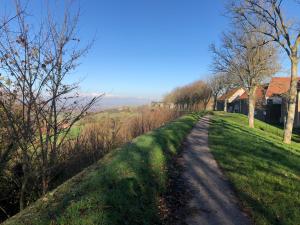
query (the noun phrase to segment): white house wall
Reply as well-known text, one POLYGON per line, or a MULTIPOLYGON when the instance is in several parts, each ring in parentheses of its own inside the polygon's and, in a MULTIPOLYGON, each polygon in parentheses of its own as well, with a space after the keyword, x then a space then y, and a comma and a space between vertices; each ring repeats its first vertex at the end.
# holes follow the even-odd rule
POLYGON ((241 89, 239 89, 228 99, 228 103, 232 103, 235 99, 239 97, 245 93, 245 91, 242 87, 241 89))

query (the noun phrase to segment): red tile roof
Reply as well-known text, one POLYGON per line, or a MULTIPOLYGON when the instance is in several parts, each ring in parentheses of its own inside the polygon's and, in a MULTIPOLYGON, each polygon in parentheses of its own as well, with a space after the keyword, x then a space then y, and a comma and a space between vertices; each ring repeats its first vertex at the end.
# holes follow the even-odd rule
MULTIPOLYGON (((259 86, 256 91, 256 99, 263 99, 265 95, 265 88, 267 87, 263 86, 259 86)), ((243 95, 241 95, 239 99, 243 100, 248 99, 248 95, 246 91, 243 95)))
MULTIPOLYGON (((273 77, 270 82, 268 86, 265 86, 263 85, 258 88, 256 92, 256 98, 258 99, 262 99, 265 97, 269 97, 276 96, 287 93, 289 90, 291 77, 273 77)), ((233 89, 221 96, 218 100, 224 101, 226 99, 230 98, 236 91, 240 89, 241 88, 237 88, 233 89)), ((238 98, 241 99, 248 99, 247 91, 238 98)), ((300 78, 298 78, 298 82, 300 82, 300 78)))
POLYGON ((218 100, 224 101, 224 100, 229 98, 234 94, 236 94, 234 93, 240 89, 241 88, 235 88, 233 89, 232 89, 226 93, 224 94, 220 97, 219 98, 218 100))
MULTIPOLYGON (((291 78, 289 77, 274 77, 272 78, 266 93, 266 97, 270 97, 283 94, 288 92, 289 91, 291 78)), ((298 82, 300 79, 300 78, 298 78, 298 82)))

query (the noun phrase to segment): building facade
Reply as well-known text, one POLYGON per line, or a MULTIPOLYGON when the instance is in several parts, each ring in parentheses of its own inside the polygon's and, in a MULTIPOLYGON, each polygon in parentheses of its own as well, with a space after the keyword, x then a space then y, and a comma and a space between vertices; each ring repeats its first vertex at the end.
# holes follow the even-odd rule
MULTIPOLYGON (((256 118, 269 123, 278 124, 283 124, 285 120, 286 116, 287 108, 287 98, 290 86, 291 77, 273 77, 269 83, 258 87, 256 93, 256 99, 255 116, 256 118)), ((240 113, 248 115, 248 95, 246 91, 242 88, 235 88, 218 98, 217 105, 217 110, 230 112, 234 113, 240 113)), ((295 116, 294 125, 296 127, 300 127, 300 83, 298 79, 298 91, 297 96, 295 116)))

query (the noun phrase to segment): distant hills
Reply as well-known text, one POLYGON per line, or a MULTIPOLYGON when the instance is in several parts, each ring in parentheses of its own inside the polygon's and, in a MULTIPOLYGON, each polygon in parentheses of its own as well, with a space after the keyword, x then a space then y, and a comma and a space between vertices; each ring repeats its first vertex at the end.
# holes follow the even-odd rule
MULTIPOLYGON (((97 111, 102 110, 116 108, 127 106, 136 106, 147 105, 151 103, 151 99, 142 98, 134 97, 112 96, 114 95, 104 95, 97 103, 93 108, 93 110, 97 111)), ((89 94, 82 94, 80 98, 81 98, 81 102, 86 102, 90 100, 94 97, 98 95, 96 94, 93 93, 89 94)))

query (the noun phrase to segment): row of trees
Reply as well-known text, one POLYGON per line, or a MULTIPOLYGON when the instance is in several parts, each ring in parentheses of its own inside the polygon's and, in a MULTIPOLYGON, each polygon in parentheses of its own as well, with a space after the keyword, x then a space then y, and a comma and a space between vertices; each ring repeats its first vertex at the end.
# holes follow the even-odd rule
POLYGON ((272 43, 268 43, 261 35, 253 32, 246 26, 235 25, 233 31, 223 34, 222 42, 221 46, 217 47, 214 45, 211 46, 211 50, 213 54, 213 62, 212 67, 215 72, 225 74, 227 78, 233 86, 241 87, 245 89, 248 95, 248 109, 249 125, 252 129, 254 126, 254 115, 256 100, 256 91, 259 85, 261 85, 268 77, 272 76, 281 69, 277 61, 278 55, 276 49, 272 43))
MULTIPOLYGON (((250 28, 254 32, 264 37, 265 41, 268 43, 273 43, 280 47, 286 54, 290 60, 291 68, 291 81, 288 96, 288 101, 287 118, 285 123, 284 138, 284 142, 288 144, 291 143, 292 132, 293 128, 295 114, 297 90, 299 53, 298 50, 300 43, 300 35, 299 22, 295 19, 288 18, 283 12, 284 3, 288 1, 280 0, 265 0, 261 1, 255 0, 241 0, 239 1, 232 1, 229 7, 233 18, 236 23, 244 24, 250 28)), ((300 2, 295 1, 295 4, 300 2)))
POLYGON ((175 88, 175 89, 165 96, 164 101, 167 102, 175 104, 176 108, 180 110, 188 110, 207 109, 208 104, 210 101, 212 94, 211 88, 208 82, 202 81, 201 79, 190 84, 180 87, 175 88))
POLYGON ((9 19, 3 16, 0 35, 0 141, 0 177, 4 180, 10 177, 19 178, 13 181, 5 181, 9 183, 14 183, 18 191, 14 194, 19 203, 20 211, 28 204, 28 196, 44 194, 48 191, 50 182, 56 174, 58 161, 61 155, 62 147, 73 125, 84 116, 100 97, 95 97, 87 103, 80 103, 77 92, 78 84, 67 82, 67 78, 71 75, 78 64, 81 57, 87 53, 90 44, 82 46, 77 36, 77 29, 79 13, 71 13, 72 4, 65 6, 64 15, 53 15, 51 10, 47 11, 46 16, 38 23, 28 22, 33 21, 27 13, 27 9, 20 1, 15 0, 15 15, 9 19), (37 190, 32 190, 32 183, 36 183, 37 190), (13 172, 17 176, 9 176, 13 172))
POLYGON ((286 17, 283 13, 284 0, 240 0, 238 1, 231 1, 227 8, 234 25, 232 30, 223 35, 221 46, 212 45, 211 50, 213 54, 213 61, 212 68, 217 73, 223 73, 231 83, 236 84, 245 89, 249 97, 249 126, 254 128, 254 119, 255 93, 258 86, 267 78, 275 74, 280 68, 278 61, 278 47, 284 50, 290 61, 291 65, 291 78, 290 89, 287 98, 288 102, 287 117, 285 124, 284 137, 284 142, 289 144, 291 140, 295 112, 297 89, 299 56, 298 51, 300 40, 300 34, 299 23, 286 17))

